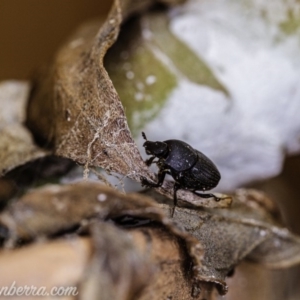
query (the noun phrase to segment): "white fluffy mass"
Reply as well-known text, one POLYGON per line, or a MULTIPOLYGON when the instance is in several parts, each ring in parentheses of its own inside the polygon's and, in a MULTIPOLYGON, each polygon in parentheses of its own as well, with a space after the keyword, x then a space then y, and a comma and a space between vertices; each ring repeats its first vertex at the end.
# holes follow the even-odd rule
MULTIPOLYGON (((250 0, 246 1, 228 0, 194 0, 170 12, 170 28, 173 34, 187 45, 202 59, 206 62, 216 77, 229 92, 229 96, 205 86, 198 85, 185 78, 178 78, 178 85, 172 92, 157 118, 146 125, 144 129, 149 140, 181 139, 185 141, 211 158, 218 167, 223 177, 217 190, 228 191, 249 182, 277 175, 281 170, 285 154, 300 153, 300 45, 299 30, 289 35, 282 30, 282 24, 288 21, 290 6, 299 8, 295 1, 274 0, 270 1, 250 0)), ((142 137, 139 142, 142 153, 142 137)))

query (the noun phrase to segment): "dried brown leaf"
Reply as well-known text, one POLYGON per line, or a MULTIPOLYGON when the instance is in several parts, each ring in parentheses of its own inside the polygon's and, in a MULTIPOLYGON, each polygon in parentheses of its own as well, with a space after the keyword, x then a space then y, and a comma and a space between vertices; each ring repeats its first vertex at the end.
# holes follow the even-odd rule
MULTIPOLYGON (((54 287, 64 287, 69 288, 78 287, 73 291, 78 292, 77 299, 138 299, 142 300, 171 298, 175 300, 189 300, 193 293, 193 299, 216 299, 216 294, 211 284, 197 283, 191 277, 190 259, 179 239, 163 227, 159 226, 151 226, 124 230, 118 229, 112 223, 92 223, 91 238, 77 238, 73 237, 66 240, 61 240, 26 246, 20 249, 0 252, 0 260, 3 271, 0 276, 1 287, 9 287, 16 281, 18 287, 30 286, 37 287, 45 287, 48 293, 54 287)), ((27 299, 42 299, 36 296, 28 295, 27 299)), ((65 297, 61 299, 75 299, 72 297, 65 297)))
POLYGON ((27 97, 29 89, 28 83, 15 81, 8 81, 0 83, 0 104, 1 108, 0 113, 0 176, 3 175, 17 166, 22 165, 29 161, 45 156, 47 152, 35 145, 32 135, 29 131, 23 124, 25 120, 26 107, 27 97))
MULTIPOLYGON (((53 185, 41 188, 28 193, 16 202, 7 207, 0 215, 1 233, 6 236, 7 245, 12 245, 19 240, 27 241, 38 238, 56 235, 68 231, 73 231, 81 225, 85 228, 93 220, 103 220, 112 219, 118 222, 124 218, 135 218, 152 221, 148 224, 150 230, 156 221, 172 239, 181 241, 176 251, 187 251, 188 261, 192 264, 187 267, 188 271, 184 273, 181 269, 177 272, 178 268, 174 266, 166 272, 174 272, 174 276, 183 276, 188 282, 186 287, 193 288, 195 295, 199 290, 199 286, 207 282, 208 286, 202 291, 209 292, 215 284, 221 295, 227 292, 227 286, 225 280, 229 272, 244 259, 262 263, 270 267, 286 267, 294 265, 300 262, 300 239, 281 226, 276 219, 277 213, 275 209, 264 196, 254 191, 241 191, 235 196, 232 209, 205 209, 197 210, 177 207, 173 219, 168 219, 162 212, 157 204, 149 198, 138 194, 123 195, 105 186, 90 182, 82 182, 77 184, 61 186, 53 185)), ((114 228, 112 236, 102 237, 104 239, 113 239, 106 244, 114 245, 114 228)), ((174 286, 171 282, 164 291, 170 293, 174 286)), ((163 205, 164 210, 170 214, 170 206, 163 205)), ((171 274, 162 272, 162 278, 168 278, 171 274)), ((151 255, 155 255, 164 249, 154 250, 151 255)), ((99 276, 91 270, 91 278, 99 276)), ((161 282, 157 281, 154 285, 159 286, 161 282)), ((139 247, 146 248, 139 243, 139 247)))
POLYGON ((148 197, 137 194, 124 195, 106 186, 92 182, 83 182, 79 183, 66 185, 49 185, 29 192, 18 200, 7 207, 0 215, 0 226, 2 234, 10 245, 14 245, 17 240, 29 241, 33 239, 49 236, 73 229, 77 226, 84 224, 86 220, 95 219, 105 220, 108 219, 115 219, 124 216, 129 216, 147 219, 160 223, 176 236, 183 239, 187 245, 188 251, 193 259, 195 265, 200 264, 202 252, 201 244, 195 239, 173 224, 173 221, 166 217, 155 201, 148 197))
MULTIPOLYGON (((300 263, 300 238, 290 232, 285 228, 280 225, 277 219, 278 213, 267 197, 258 191, 248 190, 239 190, 235 196, 231 209, 212 209, 193 210, 182 208, 176 208, 174 217, 179 224, 200 241, 205 250, 203 262, 199 269, 199 277, 204 281, 216 283, 222 295, 227 292, 227 286, 225 280, 227 275, 231 272, 234 267, 239 264, 242 260, 247 259, 267 266, 273 268, 283 268, 292 266, 300 263)), ((169 207, 164 204, 164 209, 169 212, 169 207)))
MULTIPOLYGON (((160 256, 166 242, 165 235, 169 236, 168 240, 173 248, 176 240, 176 264, 159 275, 166 282, 166 289, 159 292, 182 295, 173 299, 188 299, 189 296, 181 297, 185 293, 174 286, 179 277, 189 294, 193 292, 197 296, 214 293, 212 284, 207 286, 199 281, 198 271, 200 267, 203 254, 201 243, 195 238, 188 234, 164 215, 156 202, 147 197, 137 194, 123 195, 110 188, 91 182, 82 182, 77 184, 62 186, 54 185, 40 188, 28 193, 16 202, 11 204, 0 216, 0 232, 6 239, 6 245, 13 246, 17 240, 27 241, 60 234, 66 231, 70 232, 75 230, 80 224, 85 228, 90 228, 90 221, 113 219, 118 220, 124 217, 128 217, 151 220, 149 226, 154 223, 160 225, 160 232, 166 232, 159 235, 161 240, 159 249, 153 250, 148 238, 150 234, 146 234, 147 247, 139 244, 138 248, 142 248, 150 256, 156 257, 155 264, 161 264, 164 256, 160 256), (184 261, 188 267, 186 271, 176 269, 182 265, 184 261), (176 270, 174 277, 170 280, 171 273, 176 270), (202 285, 202 292, 199 290, 202 285)), ((105 225, 97 227, 91 230, 97 254, 93 260, 100 261, 101 251, 111 253, 111 260, 116 260, 133 255, 130 245, 127 252, 125 246, 119 247, 121 243, 127 243, 127 237, 116 237, 116 229, 107 229, 107 236, 104 232, 105 225), (101 235, 98 230, 104 231, 101 235), (125 252, 119 253, 120 249, 125 252), (108 247, 103 249, 104 245, 108 247)), ((101 275, 92 268, 87 278, 87 283, 83 283, 82 289, 89 294, 89 282, 101 275)), ((137 293, 143 285, 143 281, 134 288, 129 287, 130 281, 125 281, 123 288, 130 293, 137 293)), ((126 266, 120 269, 126 273, 131 272, 127 277, 138 276, 137 270, 126 271, 126 266)), ((119 291, 107 291, 107 297, 113 293, 122 293, 122 283, 119 291)), ((161 281, 156 281, 154 285, 161 285, 161 281)), ((133 262, 132 266, 136 269, 133 262)), ((112 262, 113 267, 116 264, 112 262)), ((119 263, 119 267, 123 264, 119 263)))
MULTIPOLYGON (((116 172, 140 182, 141 176, 154 180, 154 176, 144 163, 129 130, 123 108, 118 95, 103 65, 103 59, 107 51, 116 40, 123 20, 131 13, 148 7, 157 1, 116 1, 107 19, 101 26, 96 22, 80 28, 58 53, 51 72, 33 89, 28 109, 28 115, 27 124, 36 135, 52 144, 55 154, 69 158, 85 166, 85 176, 87 176, 89 166, 98 166, 103 168, 108 172, 116 172)), ((208 201, 186 191, 179 191, 178 197, 199 206, 203 205, 213 207, 228 207, 231 201, 227 198, 220 202, 208 201)), ((173 187, 172 183, 166 183, 159 191, 171 198, 173 197, 173 187)), ((183 1, 166 1, 166 3, 178 3, 183 1)))
MULTIPOLYGON (((42 299, 46 296, 37 297, 31 287, 38 289, 42 288, 50 295, 52 300, 58 297, 50 293, 56 289, 64 287, 69 292, 60 299, 77 299, 130 299, 137 296, 147 284, 152 274, 152 267, 144 250, 138 248, 137 244, 130 234, 108 223, 96 223, 92 226, 92 239, 72 237, 68 239, 27 246, 17 250, 0 252, 0 260, 3 272, 0 276, 1 286, 8 289, 1 292, 3 296, 7 295, 11 286, 18 288, 30 287, 26 299, 42 299)), ((15 294, 10 290, 11 296, 15 294)))
MULTIPOLYGON (((36 287, 35 294, 38 288, 45 287, 46 291, 50 293, 51 289, 57 287, 64 287, 75 288, 78 281, 83 275, 92 251, 92 247, 90 241, 86 238, 76 238, 63 241, 62 240, 41 244, 36 244, 28 246, 12 251, 1 251, 0 256, 1 272, 0 276, 1 288, 7 288, 6 294, 14 283, 15 288, 22 287, 36 287)), ((45 299, 45 296, 38 297, 32 294, 26 296, 26 299, 45 299)), ((74 298, 69 296, 59 298, 64 300, 74 298)), ((17 299, 16 295, 11 295, 9 299, 17 299)), ((6 291, 2 289, 2 296, 6 291)))
POLYGON ((150 261, 143 251, 135 245, 134 240, 130 234, 118 228, 112 224, 96 222, 90 226, 94 249, 94 253, 84 277, 79 286, 79 299, 98 299, 109 300, 113 299, 124 300, 136 299, 148 283, 153 272, 150 261))
POLYGON ((149 6, 156 1, 121 1, 115 0, 109 16, 96 33, 99 24, 80 29, 58 53, 52 71, 42 84, 37 86, 33 92, 28 111, 28 125, 39 136, 54 143, 54 153, 69 158, 86 166, 100 166, 108 171, 120 173, 136 180, 142 175, 149 176, 149 172, 142 160, 128 128, 123 108, 118 95, 103 65, 103 59, 107 51, 115 41, 118 35, 122 21, 129 13, 149 6), (45 119, 41 120, 41 115, 46 115, 45 119))
POLYGON ((210 283, 200 282, 193 278, 193 271, 191 262, 186 252, 186 249, 178 238, 160 226, 152 227, 154 226, 131 229, 130 231, 136 243, 143 247, 144 250, 147 257, 150 257, 153 267, 155 271, 148 285, 139 299, 140 300, 160 299, 187 300, 192 299, 190 298, 201 300, 203 299, 212 300, 217 298, 217 292, 214 288, 214 285, 210 283))

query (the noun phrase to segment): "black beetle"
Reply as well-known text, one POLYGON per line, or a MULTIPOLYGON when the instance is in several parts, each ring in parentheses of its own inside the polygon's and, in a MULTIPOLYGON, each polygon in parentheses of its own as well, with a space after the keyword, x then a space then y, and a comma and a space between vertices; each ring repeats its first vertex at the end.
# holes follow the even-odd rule
POLYGON ((205 194, 196 191, 204 191, 209 190, 217 186, 221 178, 221 176, 217 168, 213 162, 201 152, 193 148, 185 142, 178 140, 167 140, 162 142, 158 141, 148 141, 144 132, 142 132, 142 136, 146 141, 143 145, 147 154, 152 156, 144 162, 149 166, 154 163, 156 163, 159 169, 158 176, 158 182, 156 183, 149 182, 146 178, 142 177, 141 182, 143 186, 152 187, 160 187, 164 180, 166 174, 170 174, 175 179, 174 188, 174 208, 177 204, 177 190, 182 189, 190 190, 197 195, 203 198, 214 198, 217 202, 221 199, 212 194, 205 194), (159 160, 154 161, 155 157, 159 160))

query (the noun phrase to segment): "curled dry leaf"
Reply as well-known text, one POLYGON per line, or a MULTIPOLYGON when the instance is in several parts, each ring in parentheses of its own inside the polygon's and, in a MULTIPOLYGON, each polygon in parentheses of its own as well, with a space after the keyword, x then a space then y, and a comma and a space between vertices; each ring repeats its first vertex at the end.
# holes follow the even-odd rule
POLYGON ((152 274, 152 269, 147 251, 138 247, 139 241, 130 234, 108 223, 96 223, 92 226, 92 238, 72 238, 28 246, 12 251, 0 251, 0 260, 3 272, 0 276, 1 287, 8 287, 7 294, 13 284, 16 288, 28 286, 26 299, 43 299, 44 296, 37 297, 37 290, 34 291, 31 287, 38 289, 43 287, 48 294, 54 296, 50 299, 57 299, 57 296, 51 294, 51 291, 55 292, 57 288, 65 288, 66 294, 61 299, 110 299, 133 299, 133 296, 137 296, 147 284, 152 274), (95 288, 100 289, 98 294, 95 288))
POLYGON ((34 239, 53 235, 72 230, 85 223, 85 221, 94 218, 103 220, 110 219, 115 219, 119 217, 126 216, 136 217, 150 220, 161 224, 168 229, 171 233, 185 241, 187 249, 195 265, 200 265, 202 254, 201 244, 194 238, 175 226, 172 221, 163 214, 157 203, 150 198, 137 194, 124 195, 112 189, 105 186, 90 182, 82 182, 80 183, 61 186, 55 185, 51 185, 40 188, 26 194, 16 202, 8 206, 0 215, 0 231, 2 236, 6 241, 8 245, 14 245, 18 240, 29 241, 34 239))
MULTIPOLYGON (((31 245, 11 251, 0 251, 0 260, 3 271, 0 275, 1 287, 10 287, 14 281, 21 287, 26 285, 30 287, 45 287, 48 293, 54 287, 67 287, 70 296, 61 299, 75 299, 72 295, 77 294, 76 299, 137 299, 143 300, 172 298, 178 300, 189 300, 192 293, 194 299, 212 299, 215 294, 211 285, 203 283, 195 284, 188 275, 190 263, 185 251, 175 236, 160 226, 136 228, 132 228, 126 231, 118 228, 113 224, 96 222, 92 224, 91 238, 82 238, 70 237, 66 240, 61 240, 31 245)), ((27 299, 42 299, 36 296, 27 295, 27 299)))
POLYGON ((136 299, 148 283, 153 272, 150 262, 141 249, 138 249, 131 235, 123 230, 116 228, 113 224, 94 222, 90 227, 94 249, 93 256, 85 273, 79 285, 79 299, 98 299, 109 300, 114 299, 123 300, 136 299))
POLYGON ((153 266, 154 272, 148 285, 139 299, 140 300, 165 299, 169 299, 188 300, 192 298, 200 300, 204 299, 211 300, 217 296, 217 292, 214 288, 214 284, 196 281, 193 277, 192 266, 190 260, 187 255, 185 248, 178 238, 168 232, 159 226, 145 227, 139 228, 134 228, 129 231, 132 235, 136 244, 143 248, 147 256, 150 257, 153 266))
POLYGON ((140 156, 139 152, 131 136, 121 102, 117 93, 103 65, 103 59, 107 51, 115 41, 118 35, 122 21, 133 11, 147 7, 156 1, 121 1, 115 0, 108 18, 99 29, 99 24, 94 24, 87 28, 81 28, 58 53, 52 70, 46 79, 36 86, 33 91, 28 110, 28 126, 41 138, 54 144, 54 153, 69 158, 86 166, 100 166, 108 171, 123 174, 138 181, 141 175, 149 177, 150 175, 140 156), (41 115, 46 116, 42 121, 41 115))
MULTIPOLYGON (((52 70, 44 80, 37 84, 33 90, 29 103, 27 124, 39 138, 52 143, 55 154, 69 158, 81 164, 85 165, 87 174, 89 166, 98 166, 103 168, 108 172, 116 172, 140 182, 141 176, 151 179, 155 178, 144 163, 129 130, 123 108, 116 90, 103 64, 103 59, 111 45, 116 41, 122 22, 131 12, 147 8, 157 1, 120 1, 116 0, 107 19, 101 26, 97 22, 81 28, 77 32, 58 53, 52 70)), ((177 196, 198 205, 208 205, 214 207, 227 207, 232 202, 228 199, 218 202, 202 200, 197 196, 191 193, 181 191, 177 196)), ((169 197, 173 197, 172 184, 166 183, 163 188, 158 190, 169 197)), ((183 1, 161 1, 170 4, 179 3, 183 1)))
MULTIPOLYGON (((145 223, 150 229, 156 223, 160 224, 168 234, 181 241, 179 245, 181 250, 185 248, 191 264, 185 276, 192 278, 194 292, 196 295, 200 284, 207 282, 210 287, 215 284, 220 294, 225 294, 227 290, 225 279, 232 269, 244 259, 247 259, 264 264, 270 267, 288 267, 300 262, 300 239, 281 226, 276 220, 276 211, 269 201, 263 195, 253 191, 241 191, 235 195, 232 209, 205 209, 197 210, 177 207, 173 219, 166 218, 158 204, 147 197, 137 194, 123 195, 105 186, 89 182, 83 182, 72 185, 59 186, 55 185, 47 186, 28 193, 16 202, 7 207, 0 215, 1 233, 5 238, 7 245, 12 245, 19 240, 27 241, 45 236, 51 236, 66 232, 72 232, 81 225, 89 226, 89 221, 112 219, 124 226, 123 218, 131 218, 141 220, 152 220, 145 223)), ((164 204, 163 209, 170 213, 170 208, 164 204)), ((98 275, 91 272, 91 279, 98 275)), ((95 232, 99 231, 96 227, 95 232)))
MULTIPOLYGON (((179 294, 173 299, 189 299, 191 293, 200 296, 204 294, 210 295, 213 291, 213 286, 200 282, 197 272, 200 267, 203 254, 201 243, 164 215, 156 202, 147 197, 137 194, 123 195, 105 186, 90 182, 84 182, 65 186, 52 185, 40 188, 28 193, 16 202, 11 204, 0 216, 1 234, 6 240, 6 245, 13 246, 16 241, 28 241, 54 235, 57 236, 65 232, 73 232, 82 224, 82 230, 89 229, 96 244, 96 255, 93 262, 101 262, 105 252, 111 258, 110 273, 112 277, 104 279, 116 283, 115 267, 120 255, 127 261, 130 256, 135 256, 126 236, 116 237, 119 233, 116 229, 105 227, 105 225, 93 225, 96 221, 112 219, 122 225, 124 223, 123 218, 132 218, 140 220, 148 220, 149 230, 145 229, 142 234, 136 232, 132 235, 143 242, 137 243, 150 258, 155 261, 154 265, 156 270, 159 274, 153 284, 161 287, 159 293, 179 294), (184 287, 184 291, 177 285, 179 278, 184 287), (167 254, 171 262, 165 262, 166 266, 162 267, 167 254), (186 264, 186 271, 182 268, 182 264, 186 264), (164 289, 160 286, 165 281, 164 289), (103 248, 105 244, 111 245, 103 248), (165 252, 166 248, 171 251, 165 252), (174 277, 170 277, 172 273, 174 277)), ((93 278, 98 278, 99 273, 92 267, 87 274, 86 281, 82 282, 83 293, 89 294, 95 287, 89 285, 93 282, 93 278)), ((128 289, 128 293, 136 293, 144 285, 143 281, 134 288, 130 288, 128 281, 120 279, 120 291, 107 291, 108 298, 113 293, 119 293, 124 289, 128 289)), ((126 270, 126 266, 122 263, 117 264, 120 271, 124 271, 130 278, 137 275, 140 279, 148 277, 147 273, 141 276, 133 260, 134 269, 126 270), (120 268, 122 264, 125 269, 120 268)), ((144 299, 151 299, 153 292, 149 290, 149 295, 144 299)), ((151 266, 149 273, 153 271, 151 266)))
MULTIPOLYGON (((5 296, 5 288, 7 287, 6 294, 13 284, 15 288, 28 286, 29 290, 27 290, 26 299, 45 299, 45 296, 37 296, 29 292, 30 287, 36 287, 35 294, 38 288, 44 287, 46 291, 50 293, 51 289, 57 287, 68 287, 71 296, 71 287, 76 295, 76 285, 78 281, 84 273, 87 264, 92 254, 92 245, 88 238, 74 238, 69 240, 60 240, 46 243, 30 245, 13 251, 6 251, 2 250, 0 253, 0 261, 2 271, 0 275, 1 286, 3 292, 2 296, 5 296)), ((65 300, 72 297, 58 297, 65 300)), ((7 298, 18 298, 11 295, 7 298)))
MULTIPOLYGON (((239 190, 234 197, 233 205, 230 209, 212 209, 193 210, 182 208, 176 208, 174 217, 179 224, 188 232, 200 241, 204 248, 204 257, 202 264, 198 270, 201 280, 215 283, 219 286, 219 290, 223 295, 227 290, 227 286, 225 282, 226 277, 241 260, 247 259, 267 266, 271 268, 281 268, 290 267, 300 263, 300 238, 281 226, 277 220, 278 214, 271 202, 265 195, 253 190, 239 190)), ((169 207, 163 204, 165 210, 169 213, 169 207)))
MULTIPOLYGON (((125 215, 148 219, 159 222, 171 230, 174 234, 179 235, 183 233, 174 227, 172 221, 166 218, 156 202, 150 198, 137 194, 124 195, 106 186, 92 182, 80 182, 76 184, 62 185, 48 185, 31 191, 26 194, 17 201, 8 206, 0 215, 1 230, 4 234, 4 238, 13 242, 18 240, 29 241, 38 237, 51 236, 61 232, 69 231, 80 225, 83 220, 95 218, 104 220, 107 219, 114 219, 125 215)), ((195 240, 191 239, 191 246, 195 240)))
POLYGON ((7 81, 0 83, 0 104, 1 108, 0 113, 0 176, 6 173, 17 166, 25 164, 27 162, 47 155, 46 151, 36 146, 34 142, 31 134, 22 123, 25 121, 26 109, 26 105, 29 87, 28 83, 15 81, 7 81))

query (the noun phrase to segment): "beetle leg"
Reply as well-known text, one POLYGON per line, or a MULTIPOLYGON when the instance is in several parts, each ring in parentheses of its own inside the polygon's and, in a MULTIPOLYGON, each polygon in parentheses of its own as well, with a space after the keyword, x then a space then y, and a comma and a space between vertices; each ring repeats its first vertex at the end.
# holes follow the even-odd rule
POLYGON ((193 193, 201 197, 202 198, 214 198, 214 200, 218 202, 219 201, 222 199, 217 197, 213 194, 207 194, 201 193, 194 191, 193 192, 193 193))
POLYGON ((154 187, 158 187, 162 186, 162 184, 164 180, 167 170, 163 170, 158 172, 158 181, 157 183, 153 183, 149 181, 144 177, 141 177, 141 182, 142 186, 154 187))
POLYGON ((174 184, 173 191, 173 201, 174 199, 173 206, 171 212, 171 217, 173 217, 175 210, 176 205, 177 207, 177 190, 180 189, 180 185, 179 184, 175 182, 174 184))
POLYGON ((151 157, 145 161, 145 163, 148 167, 149 166, 153 163, 153 161, 155 158, 155 156, 153 156, 151 157))

